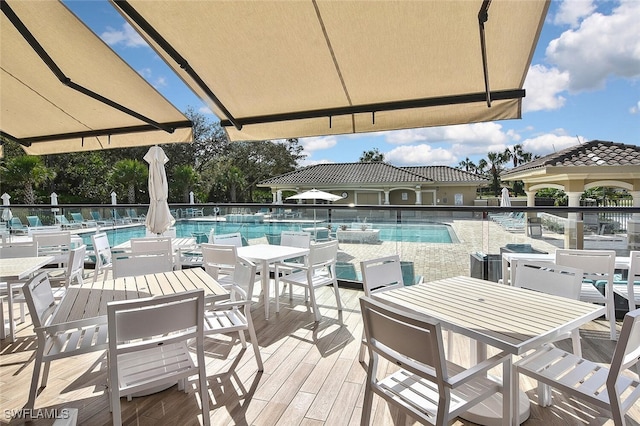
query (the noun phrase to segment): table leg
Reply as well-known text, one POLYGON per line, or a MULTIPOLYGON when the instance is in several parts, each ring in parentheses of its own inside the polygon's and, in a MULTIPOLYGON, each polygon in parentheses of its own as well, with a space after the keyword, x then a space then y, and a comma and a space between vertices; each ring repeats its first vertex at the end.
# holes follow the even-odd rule
POLYGON ((262 288, 264 300, 265 314, 265 320, 266 318, 268 321, 269 315, 270 296, 269 289, 270 285, 269 284, 269 267, 267 261, 262 261, 262 269, 261 274, 262 288))
MULTIPOLYGON (((511 362, 507 369, 503 370, 503 380, 510 381, 507 385, 510 393, 507 404, 512 406, 503 406, 503 397, 501 393, 494 394, 493 396, 481 402, 460 416, 462 418, 471 422, 482 425, 495 426, 502 425, 502 419, 505 414, 517 420, 518 425, 522 423, 530 417, 530 402, 525 392, 519 389, 512 379, 514 375, 511 362), (519 407, 513 407, 515 400, 514 392, 519 392, 519 407)), ((487 345, 481 342, 472 340, 470 349, 471 353, 471 359, 476 359, 476 362, 480 362, 487 358, 487 345)))

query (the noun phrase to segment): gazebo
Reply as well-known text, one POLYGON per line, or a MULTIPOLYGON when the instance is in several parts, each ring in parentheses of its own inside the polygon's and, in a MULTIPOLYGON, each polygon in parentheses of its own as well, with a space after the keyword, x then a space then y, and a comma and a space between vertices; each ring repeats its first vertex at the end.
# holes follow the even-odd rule
MULTIPOLYGON (((527 206, 535 206, 535 193, 542 188, 553 188, 562 190, 568 195, 568 207, 579 207, 582 193, 588 189, 596 187, 613 187, 626 189, 633 198, 633 207, 640 207, 640 146, 595 140, 559 151, 514 168, 501 176, 503 181, 511 181, 520 180, 524 182, 525 193, 527 194, 527 206)), ((569 223, 576 224, 565 231, 565 247, 582 248, 583 240, 582 236, 583 222, 576 212, 569 215, 569 223)), ((628 244, 630 249, 640 249, 640 213, 634 213, 632 219, 628 221, 628 244)))

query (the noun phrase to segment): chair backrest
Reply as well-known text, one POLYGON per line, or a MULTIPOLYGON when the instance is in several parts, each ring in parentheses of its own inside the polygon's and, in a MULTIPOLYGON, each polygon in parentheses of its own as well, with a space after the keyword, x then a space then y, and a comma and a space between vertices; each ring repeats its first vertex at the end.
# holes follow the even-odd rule
POLYGON ((32 279, 23 286, 23 291, 34 328, 39 328, 47 324, 49 319, 55 310, 55 301, 48 275, 45 271, 32 279))
POLYGON ((310 245, 309 262, 308 264, 312 267, 316 265, 328 265, 332 271, 335 271, 335 264, 337 260, 338 240, 333 240, 335 241, 321 242, 310 245))
POLYGON ((91 217, 95 220, 102 220, 101 214, 97 211, 91 211, 90 213, 91 217))
POLYGON ((360 263, 363 280, 363 286, 366 297, 376 292, 394 289, 403 287, 403 280, 400 260, 398 255, 391 255, 383 257, 362 261, 360 263))
POLYGON ((20 229, 25 228, 25 226, 22 222, 19 217, 12 217, 10 221, 10 227, 16 229, 20 229))
POLYGON ((66 217, 67 216, 61 215, 55 215, 55 219, 57 223, 59 223, 63 225, 69 225, 70 223, 66 217))
POLYGON ((30 257, 34 257, 38 256, 38 246, 37 242, 12 242, 4 244, 0 247, 0 258, 6 258, 4 259, 13 258, 30 257))
POLYGON ((428 379, 440 386, 448 379, 441 328, 439 323, 429 318, 415 316, 408 312, 400 310, 373 299, 365 296, 360 298, 360 302, 366 340, 370 353, 374 357, 381 356, 395 364, 402 365, 405 369, 428 379), (406 358, 413 359, 416 363, 408 363, 406 358))
POLYGON ((555 253, 555 264, 560 265, 569 266, 583 270, 583 279, 591 280, 595 281, 600 280, 606 280, 610 286, 613 282, 616 252, 613 250, 590 250, 568 249, 557 249, 555 253))
POLYGON ((167 253, 171 255, 173 251, 172 246, 172 237, 145 237, 143 238, 134 238, 130 239, 131 249, 132 253, 167 253))
POLYGON ((111 250, 107 235, 107 234, 103 232, 91 235, 94 252, 96 259, 96 268, 97 268, 109 265, 112 263, 112 257, 111 250))
POLYGON ((84 218, 81 213, 77 212, 75 213, 70 213, 71 216, 74 222, 81 223, 85 221, 84 218))
POLYGON ((234 266, 233 277, 233 283, 236 291, 240 291, 244 300, 250 300, 253 294, 253 290, 256 279, 256 266, 253 262, 238 256, 234 266))
POLYGON ((58 232, 53 232, 33 233, 33 239, 38 245, 38 256, 68 256, 71 246, 71 233, 68 231, 62 231, 58 232))
POLYGON ((233 245, 237 247, 242 247, 242 237, 240 233, 232 233, 228 234, 223 234, 213 235, 213 244, 233 245))
POLYGON ((165 272, 169 272, 173 270, 173 256, 164 252, 157 252, 155 253, 114 253, 112 256, 112 263, 113 277, 117 278, 165 272))
POLYGON ((237 247, 233 245, 212 244, 204 243, 201 247, 203 259, 203 264, 205 271, 215 279, 217 279, 220 273, 227 274, 231 274, 234 270, 238 258, 237 253, 237 247))
POLYGON ((74 279, 81 285, 83 284, 84 262, 86 254, 86 245, 83 245, 71 250, 69 256, 69 260, 67 266, 66 279, 65 286, 69 286, 74 279))
POLYGON ((30 227, 39 227, 44 226, 41 220, 38 216, 27 216, 27 219, 30 227))
POLYGON ((628 273, 627 283, 628 291, 628 297, 630 301, 635 301, 636 297, 634 283, 640 284, 640 251, 630 251, 630 263, 628 273))
POLYGON ((557 265, 551 262, 530 261, 524 260, 518 260, 516 267, 516 277, 515 281, 512 285, 519 287, 554 295, 578 300, 580 295, 583 276, 583 271, 580 269, 562 265, 557 265))
POLYGON ((311 236, 310 232, 296 231, 282 231, 280 245, 301 248, 310 248, 311 236))

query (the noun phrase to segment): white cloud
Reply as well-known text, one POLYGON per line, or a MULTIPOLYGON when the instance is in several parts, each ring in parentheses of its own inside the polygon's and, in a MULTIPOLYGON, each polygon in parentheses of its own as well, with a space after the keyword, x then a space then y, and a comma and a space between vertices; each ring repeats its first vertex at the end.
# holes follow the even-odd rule
POLYGON ((448 142, 468 143, 473 144, 504 143, 516 136, 506 134, 502 129, 502 125, 488 121, 487 123, 479 123, 439 127, 401 130, 390 132, 386 132, 385 137, 386 142, 391 144, 398 145, 409 144, 417 142, 435 143, 448 142))
POLYGON ((140 70, 138 70, 138 72, 143 78, 147 79, 147 80, 151 78, 152 74, 152 69, 147 67, 140 70))
POLYGON ((596 8, 591 0, 566 0, 561 3, 555 16, 553 22, 557 25, 562 25, 567 24, 573 27, 577 27, 581 19, 593 13, 596 8))
POLYGON ((397 147, 388 152, 384 153, 386 162, 399 166, 418 165, 447 165, 456 163, 458 161, 451 151, 440 148, 433 149, 430 145, 424 144, 419 145, 403 146, 397 147))
POLYGON ((337 140, 336 136, 330 135, 332 136, 311 137, 298 139, 300 143, 303 147, 304 151, 314 151, 328 149, 333 147, 337 144, 337 140))
POLYGON ((638 103, 630 108, 629 110, 630 114, 637 114, 640 110, 640 101, 638 101, 638 103))
POLYGON ((199 113, 207 115, 213 115, 213 113, 209 107, 205 105, 202 105, 198 110, 199 113))
POLYGON ((523 151, 530 152, 535 155, 544 156, 578 144, 578 140, 584 142, 585 138, 578 136, 579 137, 563 134, 565 133, 563 129, 557 129, 555 133, 550 133, 537 136, 529 139, 525 139, 521 144, 523 147, 523 151))
POLYGON ((529 69, 524 85, 526 95, 523 101, 523 112, 528 112, 542 110, 554 110, 562 107, 565 103, 566 99, 558 94, 568 89, 570 79, 569 72, 562 72, 556 68, 548 68, 542 65, 533 65, 529 69))
POLYGON ((640 78, 640 39, 638 35, 638 22, 640 22, 640 2, 636 0, 622 0, 618 6, 613 9, 610 15, 595 13, 584 19, 577 28, 566 31, 558 38, 550 42, 546 50, 547 60, 558 67, 561 72, 570 72, 569 90, 574 91, 592 90, 604 88, 607 78, 613 76, 631 79, 640 78))
POLYGON ((124 23, 121 30, 118 30, 111 27, 107 27, 107 30, 100 35, 100 36, 104 42, 111 46, 121 44, 127 47, 148 47, 148 44, 144 40, 128 23, 124 23))
POLYGON ((160 76, 161 77, 157 77, 154 82, 153 85, 155 88, 163 87, 167 86, 167 82, 166 77, 160 76))

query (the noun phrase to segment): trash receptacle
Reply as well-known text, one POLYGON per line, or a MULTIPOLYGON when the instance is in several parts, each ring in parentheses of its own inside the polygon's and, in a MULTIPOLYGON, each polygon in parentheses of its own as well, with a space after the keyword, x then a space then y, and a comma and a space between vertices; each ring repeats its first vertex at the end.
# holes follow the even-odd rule
POLYGON ((502 262, 500 254, 486 254, 479 252, 475 252, 470 255, 470 276, 476 278, 497 282, 501 279, 502 272, 501 263, 502 262))
POLYGON ((532 218, 528 218, 527 222, 528 230, 528 235, 533 238, 537 238, 542 237, 542 228, 541 219, 537 217, 530 217, 532 218))

